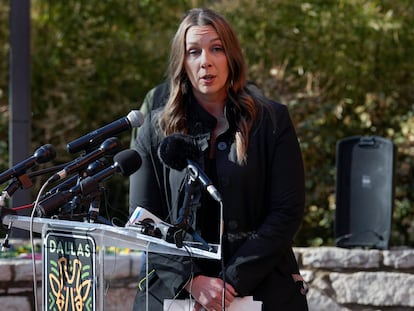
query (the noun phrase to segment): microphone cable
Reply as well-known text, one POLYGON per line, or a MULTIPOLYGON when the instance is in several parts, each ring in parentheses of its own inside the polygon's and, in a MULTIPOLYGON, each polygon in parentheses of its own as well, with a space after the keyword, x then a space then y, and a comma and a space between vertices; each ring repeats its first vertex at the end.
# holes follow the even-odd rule
POLYGON ((35 205, 32 203, 29 204, 13 208, 10 208, 14 211, 24 210, 25 209, 31 208, 35 205))
POLYGON ((39 201, 42 194, 45 190, 53 176, 52 176, 44 183, 39 191, 33 206, 32 212, 30 216, 30 220, 29 229, 31 249, 32 259, 33 282, 34 304, 34 311, 38 311, 37 294, 37 289, 36 264, 36 260, 34 248, 33 226, 34 221, 34 217, 37 210, 39 201))
POLYGON ((220 228, 219 237, 220 253, 220 257, 222 273, 223 288, 222 291, 222 311, 225 311, 225 302, 226 284, 225 271, 224 256, 222 244, 222 240, 224 227, 223 220, 223 203, 224 202, 220 201, 220 228))

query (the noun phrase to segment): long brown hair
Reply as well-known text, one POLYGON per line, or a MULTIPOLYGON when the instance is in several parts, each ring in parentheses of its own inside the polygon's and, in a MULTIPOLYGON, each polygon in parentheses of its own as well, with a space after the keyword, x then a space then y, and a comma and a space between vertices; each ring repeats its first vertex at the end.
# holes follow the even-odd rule
POLYGON ((181 22, 172 42, 168 70, 168 75, 170 82, 170 96, 165 108, 163 117, 160 121, 165 135, 176 133, 187 133, 186 115, 188 102, 188 89, 190 86, 184 67, 185 52, 186 47, 185 40, 188 29, 193 26, 212 26, 216 31, 222 43, 226 55, 229 68, 228 87, 228 98, 232 105, 237 130, 235 140, 236 138, 237 161, 241 164, 245 163, 247 159, 246 155, 249 139, 249 133, 257 116, 259 107, 251 95, 247 92, 246 83, 246 67, 241 47, 234 31, 228 22, 219 14, 209 9, 201 8, 196 8, 188 11, 181 22))

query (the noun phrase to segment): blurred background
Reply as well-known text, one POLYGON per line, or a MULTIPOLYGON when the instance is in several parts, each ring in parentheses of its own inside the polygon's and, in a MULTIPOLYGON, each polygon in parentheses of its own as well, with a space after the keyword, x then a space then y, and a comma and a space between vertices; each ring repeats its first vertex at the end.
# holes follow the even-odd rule
MULTIPOLYGON (((30 5, 30 110, 31 124, 29 154, 43 144, 53 144, 57 153, 54 165, 65 163, 75 158, 65 150, 67 143, 89 132, 128 114, 130 110, 139 108, 147 92, 153 87, 164 80, 170 41, 185 10, 198 6, 207 6, 219 11, 230 21, 239 36, 249 68, 249 79, 257 83, 269 97, 288 106, 300 140, 305 162, 307 199, 304 222, 294 242, 296 246, 334 245, 336 162, 336 143, 343 138, 357 135, 380 136, 392 141, 396 145, 395 191, 392 221, 391 246, 414 246, 414 82, 414 3, 410 0, 320 0, 306 1, 212 0, 208 1, 98 0, 78 1, 31 0, 30 5)), ((9 131, 10 111, 10 1, 0 0, 0 173, 10 167, 10 135, 9 131)), ((114 176, 108 183, 108 213, 123 223, 128 215, 128 179, 121 176, 114 176)), ((33 200, 45 179, 38 178, 30 191, 33 200)), ((124 145, 128 148, 130 136, 126 133, 121 136, 124 145)))

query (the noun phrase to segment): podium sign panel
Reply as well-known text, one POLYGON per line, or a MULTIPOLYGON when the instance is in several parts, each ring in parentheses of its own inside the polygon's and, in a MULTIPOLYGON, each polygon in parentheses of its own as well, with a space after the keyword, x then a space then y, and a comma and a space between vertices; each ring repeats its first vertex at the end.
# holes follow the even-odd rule
POLYGON ((43 278, 44 282, 43 287, 43 294, 44 310, 51 311, 58 311, 62 310, 69 311, 83 310, 87 311, 96 309, 96 292, 97 286, 95 277, 96 273, 96 244, 93 237, 65 232, 53 231, 45 232, 43 243, 43 278))

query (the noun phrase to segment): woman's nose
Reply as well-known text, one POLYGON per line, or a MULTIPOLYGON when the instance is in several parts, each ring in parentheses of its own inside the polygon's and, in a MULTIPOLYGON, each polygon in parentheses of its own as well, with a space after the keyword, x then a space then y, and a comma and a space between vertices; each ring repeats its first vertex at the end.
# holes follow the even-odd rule
POLYGON ((202 68, 207 68, 212 66, 210 59, 210 57, 207 52, 204 51, 202 54, 201 60, 201 64, 202 68))

